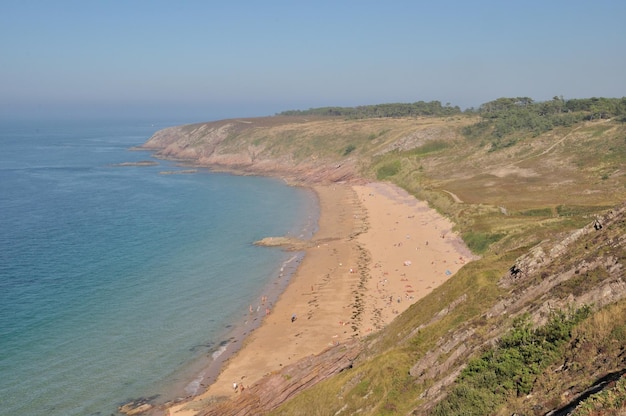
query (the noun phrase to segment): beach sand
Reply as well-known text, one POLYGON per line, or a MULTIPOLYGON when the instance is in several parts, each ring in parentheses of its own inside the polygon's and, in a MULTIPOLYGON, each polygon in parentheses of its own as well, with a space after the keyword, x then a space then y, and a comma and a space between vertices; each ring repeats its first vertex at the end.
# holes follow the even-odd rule
POLYGON ((186 402, 169 408, 169 416, 191 416, 196 414, 194 403, 215 396, 230 396, 235 394, 233 382, 248 387, 267 374, 307 356, 318 354, 331 345, 343 342, 356 336, 364 336, 385 326, 412 304, 441 284, 473 257, 457 235, 451 231, 452 223, 398 187, 384 183, 372 183, 364 186, 334 185, 315 187, 320 203, 319 231, 313 237, 314 244, 306 250, 304 259, 285 290, 263 320, 262 325, 247 337, 242 348, 227 361, 216 381, 203 393, 186 402))

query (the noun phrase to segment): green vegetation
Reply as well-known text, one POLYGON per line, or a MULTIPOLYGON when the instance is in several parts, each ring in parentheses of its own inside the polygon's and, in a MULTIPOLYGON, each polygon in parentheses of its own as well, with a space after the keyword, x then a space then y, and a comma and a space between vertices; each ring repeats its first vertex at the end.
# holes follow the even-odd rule
POLYGON ((480 318, 481 312, 495 301, 501 293, 495 284, 500 276, 500 270, 512 261, 514 257, 484 259, 470 263, 444 284, 433 291, 431 295, 418 301, 405 313, 400 315, 377 335, 376 342, 353 370, 344 372, 299 395, 270 414, 277 415, 333 415, 340 409, 345 409, 340 414, 353 414, 388 415, 409 414, 414 407, 417 399, 427 386, 408 374, 408 370, 417 358, 434 348, 456 328, 480 318), (434 324, 428 325, 429 320, 447 306, 460 298, 467 298, 452 313, 434 324), (424 327, 417 332, 417 327, 424 327))
POLYGON ((564 299, 571 294, 579 296, 597 286, 604 280, 609 278, 610 274, 603 268, 598 267, 584 272, 578 272, 571 278, 557 286, 554 290, 554 295, 564 299))
POLYGON ((526 210, 521 212, 520 215, 536 217, 548 217, 552 216, 553 213, 551 208, 537 208, 539 209, 534 209, 526 210))
POLYGON ((384 180, 397 174, 401 170, 401 165, 400 161, 396 160, 385 164, 378 168, 377 173, 377 180, 384 180))
POLYGON ((514 413, 531 415, 539 413, 546 414, 550 410, 567 408, 576 409, 573 414, 577 416, 593 416, 622 414, 626 398, 626 392, 623 388, 625 370, 623 354, 626 343, 626 301, 622 300, 594 312, 572 329, 569 342, 562 345, 559 351, 559 358, 536 378, 530 396, 509 398, 505 404, 499 408, 498 414, 509 415, 514 413), (605 388, 603 392, 598 392, 598 388, 605 388))
POLYGON ((558 127, 568 127, 585 120, 604 119, 616 117, 622 120, 626 119, 626 97, 620 99, 598 98, 565 100, 561 97, 554 97, 552 101, 542 102, 535 102, 527 97, 518 97, 514 98, 501 98, 481 105, 477 112, 482 118, 482 122, 464 128, 464 134, 469 138, 490 138, 492 151, 512 146, 527 135, 537 136, 558 127))
MULTIPOLYGON (((362 142, 353 141, 363 158, 363 175, 393 182, 453 220, 468 247, 482 258, 463 267, 455 276, 412 307, 378 334, 354 372, 345 372, 300 395, 274 414, 304 414, 297 409, 316 409, 317 414, 373 414, 380 415, 413 414, 537 414, 533 407, 540 404, 543 412, 563 406, 560 395, 574 384, 583 391, 597 367, 619 368, 620 346, 626 345, 626 313, 622 312, 594 312, 588 307, 571 313, 555 312, 546 325, 534 329, 526 316, 509 321, 507 314, 486 318, 496 302, 525 287, 506 289, 497 284, 518 258, 543 241, 559 242, 559 237, 591 223, 596 215, 606 212, 626 198, 625 136, 626 98, 567 100, 557 98, 542 104, 523 98, 499 99, 458 117, 452 134, 436 120, 399 133, 390 122, 387 128, 377 124, 362 142), (427 412, 421 407, 431 398, 421 399, 423 394, 452 370, 412 378, 407 371, 425 355, 446 345, 455 336, 468 330, 474 331, 466 346, 482 346, 452 386, 444 400, 427 412), (615 325, 588 343, 580 341, 592 337, 585 332, 602 326, 595 318, 603 316, 615 325), (487 348, 490 330, 511 327, 492 348, 487 348), (431 323, 431 319, 459 299, 467 299, 439 321, 431 323), (572 367, 572 374, 553 375, 565 362, 572 367), (308 404, 324 395, 324 400, 309 408, 308 404), (593 353, 604 359, 603 364, 591 358, 593 353), (384 136, 373 133, 385 130, 384 136), (400 140, 401 146, 390 146, 400 140), (606 357, 597 351, 608 351, 606 357)), ((583 270, 554 287, 547 298, 561 300, 585 294, 616 276, 602 266, 583 270)), ((604 253, 589 243, 570 249, 567 260, 592 261, 600 254, 625 262, 624 252, 604 253)), ((546 268, 523 284, 537 283, 567 267, 559 263, 546 268)), ((454 357, 454 348, 429 365, 435 367, 454 357)), ((532 299, 529 303, 535 307, 546 299, 532 299)), ((613 230, 614 237, 626 230, 613 230)), ((460 359, 451 368, 467 362, 460 359)))
POLYGON ((565 205, 560 205, 556 207, 557 215, 564 217, 581 216, 593 214, 593 213, 598 211, 598 208, 603 209, 609 209, 611 206, 587 206, 565 205))
POLYGON ((421 156, 441 151, 451 146, 446 141, 440 140, 433 140, 406 152, 407 156, 415 155, 416 156, 421 156))
POLYGON ((512 395, 519 396, 529 394, 537 377, 547 366, 555 361, 562 355, 561 346, 570 340, 573 327, 590 314, 590 308, 582 308, 570 314, 555 312, 547 324, 537 329, 533 329, 526 315, 515 320, 511 330, 499 340, 496 347, 487 351, 477 358, 470 361, 445 399, 438 403, 432 414, 439 416, 466 415, 483 415, 492 414, 512 395))
POLYGON ((305 115, 328 116, 343 117, 353 119, 390 117, 442 116, 448 116, 461 114, 461 109, 457 106, 453 107, 448 104, 442 106, 440 101, 434 101, 428 102, 421 101, 413 103, 395 103, 349 107, 330 107, 314 108, 307 110, 291 110, 282 112, 277 115, 298 116, 305 115))
POLYGON ((491 244, 503 238, 505 234, 499 233, 492 234, 490 233, 485 233, 469 231, 469 232, 463 234, 463 239, 472 252, 479 254, 483 254, 488 248, 491 244))
POLYGON ((578 406, 571 416, 621 415, 626 414, 626 377, 622 376, 615 384, 613 387, 595 394, 590 397, 578 406))
POLYGON ((344 149, 343 156, 346 156, 353 152, 356 148, 356 146, 352 144, 350 144, 344 149))
MULTIPOLYGON (((523 98, 501 98, 462 113, 439 103, 391 104, 350 108, 326 108, 283 113, 283 117, 271 117, 236 125, 218 150, 220 155, 252 153, 258 161, 288 160, 292 167, 354 165, 354 175, 340 178, 349 182, 353 177, 391 181, 452 220, 456 232, 479 259, 465 264, 455 275, 412 306, 383 329, 364 340, 365 350, 352 367, 294 397, 271 414, 367 415, 430 414, 436 401, 448 393, 447 398, 434 408, 435 414, 542 414, 566 406, 597 381, 626 369, 626 301, 619 301, 598 310, 599 305, 569 314, 555 312, 547 325, 536 328, 522 314, 529 313, 535 323, 543 319, 550 309, 567 307, 572 298, 581 303, 593 298, 602 305, 623 288, 626 257, 624 249, 626 222, 622 219, 600 230, 576 234, 579 239, 565 244, 574 231, 591 225, 596 218, 605 218, 626 200, 626 99, 593 98, 565 100, 559 97, 543 103, 523 98), (511 277, 511 266, 528 264, 520 260, 534 261, 533 270, 511 277), (456 371, 466 366, 454 382, 456 371)), ((617 384, 592 400, 604 400, 605 409, 620 409, 626 394, 617 384), (614 394, 618 399, 599 399, 614 394)), ((600 414, 595 406, 586 416, 600 414)), ((203 140, 196 136, 189 140, 194 144, 203 140)))
MULTIPOLYGON (((435 380, 410 378, 406 373, 411 364, 437 346, 451 333, 467 326, 509 326, 506 321, 499 319, 485 321, 482 317, 498 298, 508 296, 495 284, 521 254, 541 241, 588 224, 599 213, 605 212, 626 198, 624 175, 612 176, 625 168, 626 130, 623 121, 625 99, 555 100, 539 104, 527 99, 522 105, 512 98, 501 108, 487 104, 478 113, 479 119, 458 128, 460 134, 444 140, 439 135, 406 150, 395 149, 372 158, 369 167, 375 179, 392 181, 452 219, 469 248, 484 258, 466 266, 452 279, 400 316, 377 337, 374 359, 359 366, 359 381, 353 390, 345 387, 353 382, 349 374, 327 381, 322 389, 327 393, 341 391, 342 400, 327 400, 322 414, 333 414, 345 406, 344 414, 407 414, 420 405, 419 397, 435 380), (464 295, 468 300, 440 322, 423 327, 437 311, 464 295), (537 175, 519 176, 515 170, 500 172, 498 166, 517 166, 537 175), (576 174, 565 164, 567 160, 582 162, 576 174), (457 202, 443 190, 453 192, 463 203, 457 202), (480 143, 489 143, 482 153, 480 143), (499 176, 485 174, 493 169, 499 176), (599 111, 602 105, 613 109, 599 111)), ((456 382, 452 393, 437 408, 441 414, 456 414, 492 414, 505 407, 510 415, 523 408, 526 414, 534 414, 531 405, 520 405, 527 393, 551 398, 542 403, 547 410, 559 408, 558 395, 570 386, 546 393, 556 385, 551 367, 561 365, 580 333, 577 326, 591 310, 585 309, 570 316, 557 312, 546 326, 534 330, 527 321, 519 320, 508 335, 504 336, 494 349, 481 353, 456 382)), ((601 267, 582 272, 555 287, 551 294, 556 300, 579 295, 603 283, 611 275, 601 267)), ((602 348, 618 357, 615 345, 626 345, 626 340, 615 341, 625 330, 616 329, 607 334, 602 348)), ((289 414, 302 404, 296 399, 282 414, 289 414)), ((620 316, 613 319, 623 326, 626 318, 620 316)), ((394 138, 392 127, 384 137, 394 138)), ((583 254, 592 248, 580 248, 583 254)), ((305 396, 318 394, 315 389, 305 396)))

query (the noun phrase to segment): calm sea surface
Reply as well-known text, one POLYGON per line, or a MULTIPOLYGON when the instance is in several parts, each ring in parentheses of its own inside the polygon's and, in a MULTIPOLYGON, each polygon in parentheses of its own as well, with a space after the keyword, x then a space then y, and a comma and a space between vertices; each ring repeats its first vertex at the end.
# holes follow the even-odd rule
POLYGON ((168 125, 127 122, 78 122, 0 123, 0 415, 54 416, 115 414, 118 405, 132 398, 158 396, 157 402, 193 392, 199 383, 198 364, 223 350, 232 327, 243 323, 250 304, 257 305, 259 297, 276 284, 280 271, 295 255, 281 250, 254 246, 252 242, 267 236, 312 234, 317 220, 317 201, 311 191, 286 186, 279 180, 256 177, 242 177, 198 171, 194 174, 160 174, 184 169, 162 160, 157 166, 114 166, 119 163, 152 160, 149 153, 127 150, 143 143, 157 130, 168 125))

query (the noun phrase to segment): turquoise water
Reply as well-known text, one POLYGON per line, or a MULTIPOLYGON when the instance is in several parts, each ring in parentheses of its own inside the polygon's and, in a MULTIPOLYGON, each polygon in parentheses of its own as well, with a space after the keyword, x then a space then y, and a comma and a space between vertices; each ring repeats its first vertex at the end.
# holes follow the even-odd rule
POLYGON ((298 262, 293 253, 255 246, 251 243, 266 236, 312 234, 317 218, 315 197, 309 190, 291 187, 273 178, 243 177, 199 171, 194 174, 163 175, 159 172, 184 169, 162 160, 158 166, 114 166, 118 163, 152 159, 149 153, 127 150, 146 141, 155 130, 167 126, 128 121, 116 123, 5 123, 0 126, 0 338, 0 415, 115 415, 117 406, 130 399, 155 396, 157 403, 185 394, 193 394, 206 376, 199 370, 226 348, 233 329, 243 323, 250 304, 258 304, 259 297, 279 286, 280 269, 298 262))

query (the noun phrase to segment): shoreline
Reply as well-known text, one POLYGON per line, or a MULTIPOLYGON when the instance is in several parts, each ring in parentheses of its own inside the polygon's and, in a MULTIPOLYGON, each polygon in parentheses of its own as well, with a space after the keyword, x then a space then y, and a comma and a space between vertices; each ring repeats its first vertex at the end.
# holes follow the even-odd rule
POLYGON ((374 182, 364 185, 337 184, 312 186, 319 199, 319 223, 309 248, 305 249, 303 258, 269 312, 255 329, 246 331, 238 349, 222 359, 218 374, 202 393, 166 408, 165 414, 172 416, 195 416, 204 403, 218 397, 235 398, 237 394, 232 383, 249 387, 267 375, 308 356, 317 355, 329 347, 363 337, 384 327, 411 305, 448 279, 467 262, 474 258, 458 236, 452 232, 453 223, 400 188, 388 183, 374 182))
MULTIPOLYGON (((245 343, 247 337, 262 325, 265 305, 262 310, 256 311, 257 307, 263 304, 260 299, 258 304, 254 304, 255 312, 243 314, 232 324, 214 348, 210 350, 208 356, 197 359, 197 363, 190 366, 196 370, 186 372, 194 379, 188 378, 182 379, 178 381, 171 391, 179 393, 177 398, 160 405, 156 405, 150 414, 156 416, 164 415, 163 411, 174 405, 186 402, 204 393, 211 384, 215 383, 221 371, 227 362, 238 353, 245 343)), ((271 308, 282 294, 304 258, 304 251, 294 251, 292 256, 281 264, 278 276, 266 284, 259 299, 264 298, 266 305, 271 308)))

